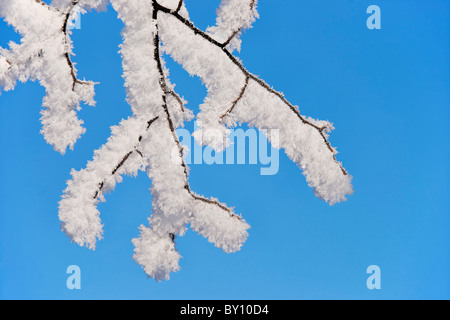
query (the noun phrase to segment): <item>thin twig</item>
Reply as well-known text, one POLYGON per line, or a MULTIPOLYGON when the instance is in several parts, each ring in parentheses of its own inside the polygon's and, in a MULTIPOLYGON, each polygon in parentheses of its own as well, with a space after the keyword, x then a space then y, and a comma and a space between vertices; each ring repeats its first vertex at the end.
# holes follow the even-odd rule
MULTIPOLYGON (((72 91, 76 90, 75 89, 76 84, 89 85, 90 83, 91 82, 82 81, 77 79, 74 65, 70 58, 69 52, 64 53, 67 62, 70 68, 71 78, 72 76, 73 82, 72 87, 72 91)), ((65 17, 64 23, 62 28, 62 32, 64 33, 66 40, 66 46, 70 45, 69 44, 67 40, 68 35, 67 34, 68 23, 73 10, 76 6, 78 4, 79 0, 74 0, 71 5, 71 7, 66 14, 65 17)))
MULTIPOLYGON (((138 148, 142 139, 142 135, 139 137, 137 145, 130 151, 125 155, 112 171, 110 175, 115 175, 117 172, 125 163, 129 158, 133 152, 135 152, 139 154, 142 158, 144 157, 142 153, 138 148)), ((96 192, 93 198, 97 199, 104 186, 105 181, 101 181, 103 182, 99 183, 99 188, 96 192)), ((159 117, 155 117, 147 122, 147 126, 146 131, 147 129, 147 132, 150 127, 159 117)))
POLYGON ((179 104, 182 112, 185 112, 184 105, 184 104, 181 98, 176 92, 172 90, 172 91, 169 92, 177 101, 179 104))
POLYGON ((237 104, 243 97, 248 86, 249 83, 249 79, 250 78, 246 77, 244 86, 243 87, 238 97, 233 103, 231 108, 224 114, 220 117, 219 122, 220 122, 226 117, 233 111, 237 104))
POLYGON ((229 44, 233 39, 241 30, 241 28, 237 29, 239 30, 234 31, 230 37, 223 43, 222 43, 221 47, 223 48, 229 45, 229 44))
MULTIPOLYGON (((224 48, 228 46, 229 44, 237 34, 241 32, 242 28, 240 27, 236 30, 235 30, 225 42, 221 44, 221 47, 224 48)), ((250 7, 251 12, 254 8, 256 1, 257 0, 251 0, 250 7)))
POLYGON ((181 9, 183 4, 183 0, 180 0, 178 5, 175 11, 177 14, 181 9))

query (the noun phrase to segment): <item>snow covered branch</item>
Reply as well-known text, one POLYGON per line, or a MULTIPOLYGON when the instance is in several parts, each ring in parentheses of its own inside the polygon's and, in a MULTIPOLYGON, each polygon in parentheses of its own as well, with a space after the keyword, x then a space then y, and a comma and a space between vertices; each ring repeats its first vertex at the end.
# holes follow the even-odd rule
POLYGON ((200 77, 208 89, 208 95, 197 117, 201 122, 202 128, 194 134, 198 141, 209 145, 217 150, 221 150, 231 143, 225 138, 229 132, 226 125, 233 126, 238 122, 250 124, 259 128, 279 128, 281 140, 279 147, 284 148, 288 156, 302 168, 309 184, 318 196, 331 204, 343 201, 352 191, 351 178, 336 158, 337 151, 333 148, 328 140, 328 134, 334 127, 326 121, 318 121, 302 116, 297 107, 293 105, 282 95, 256 76, 247 71, 240 61, 235 57, 220 43, 194 26, 191 22, 177 13, 162 7, 157 7, 161 12, 162 37, 165 51, 169 54, 189 72, 200 77), (216 137, 219 131, 223 137, 216 137), (204 62, 200 67, 198 61, 204 62), (237 97, 234 101, 231 97, 237 97))
MULTIPOLYGON (((201 31, 191 22, 183 0, 111 0, 111 4, 124 24, 121 50, 127 98, 132 110, 132 116, 113 127, 111 136, 82 170, 74 170, 59 205, 59 215, 63 231, 77 244, 95 249, 98 240, 103 237, 103 228, 97 206, 125 175, 135 175, 140 171, 146 172, 152 182, 153 213, 149 219, 149 226, 140 226, 140 236, 133 240, 135 248, 134 258, 143 268, 147 275, 159 281, 169 278, 171 272, 178 271, 180 255, 175 246, 176 236, 182 236, 189 227, 226 252, 237 252, 247 239, 249 226, 243 218, 217 199, 204 197, 192 191, 188 181, 189 169, 184 160, 184 151, 175 130, 194 117, 192 113, 185 105, 186 101, 176 93, 163 58, 163 50, 193 75, 198 75, 209 91, 197 117, 201 127, 194 135, 196 139, 221 151, 231 143, 227 137, 231 128, 240 123, 247 123, 260 129, 277 128, 280 132, 279 148, 283 148, 288 156, 299 165, 316 195, 331 204, 343 201, 352 193, 351 178, 336 158, 337 151, 330 144, 328 134, 333 128, 332 123, 307 118, 280 93, 248 71, 232 52, 240 49, 242 32, 250 27, 258 17, 256 0, 223 0, 218 11, 216 26, 201 31)), ((78 79, 72 59, 70 34, 67 27, 71 12, 77 7, 83 10, 106 8, 107 0, 54 0, 50 6, 38 0, 13 0, 0 5, 0 15, 23 35, 21 45, 10 43, 10 50, 0 49, 0 85, 6 90, 13 89, 16 81, 39 80, 47 92, 42 113, 43 133, 47 141, 62 153, 73 144, 84 131, 75 113, 82 101, 93 105, 94 83, 78 79)))
POLYGON ((249 29, 259 16, 257 10, 256 11, 257 0, 226 0, 221 3, 218 13, 216 26, 208 28, 205 32, 208 34, 225 48, 226 47, 231 53, 235 50, 240 51, 241 41, 239 38, 241 34, 245 29, 249 29))
POLYGON ((31 0, 13 0, 0 2, 0 15, 23 36, 20 44, 11 42, 9 51, 0 47, 0 85, 6 91, 13 90, 17 80, 22 82, 39 80, 40 84, 46 88, 46 95, 43 101, 42 119, 42 132, 46 140, 50 144, 59 152, 64 153, 67 147, 73 148, 74 144, 85 131, 82 126, 83 122, 77 118, 76 111, 79 110, 82 102, 94 107, 94 82, 80 81, 76 76, 76 69, 70 58, 72 54, 72 45, 67 23, 72 10, 78 5, 78 1, 68 1, 66 6, 56 7, 47 5, 41 1, 31 0))

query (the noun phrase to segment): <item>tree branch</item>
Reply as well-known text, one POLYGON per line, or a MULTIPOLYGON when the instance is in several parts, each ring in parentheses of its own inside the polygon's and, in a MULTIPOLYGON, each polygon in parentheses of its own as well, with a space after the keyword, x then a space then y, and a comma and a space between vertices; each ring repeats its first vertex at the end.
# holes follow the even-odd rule
MULTIPOLYGON (((138 141, 137 145, 122 158, 122 159, 113 170, 112 169, 111 175, 115 175, 118 170, 122 167, 131 155, 134 152, 138 153, 141 157, 144 157, 140 150, 138 148, 140 143, 142 139, 142 135, 141 135, 138 140, 138 141)), ((103 182, 99 183, 99 188, 96 192, 93 198, 97 199, 104 186, 105 181, 101 181, 103 182)), ((147 122, 147 126, 146 130, 149 130, 150 126, 160 117, 155 117, 147 122)))
MULTIPOLYGON (((71 71, 70 71, 72 79, 73 79, 72 91, 76 90, 75 89, 76 84, 82 84, 89 85, 90 83, 91 82, 82 81, 77 79, 74 65, 70 58, 69 52, 65 52, 65 57, 69 66, 71 71)), ((68 34, 67 35, 68 31, 67 29, 68 27, 68 23, 73 10, 74 10, 79 1, 80 0, 74 0, 71 5, 71 7, 65 15, 65 18, 64 23, 62 28, 62 32, 64 33, 66 39, 66 43, 64 43, 68 46, 69 44, 67 40, 68 34)), ((37 2, 40 0, 36 0, 37 2)))
MULTIPOLYGON (((333 158, 340 168, 344 175, 348 175, 347 171, 343 167, 337 160, 335 155, 335 151, 324 134, 324 128, 319 127, 305 119, 299 112, 296 107, 291 104, 284 96, 283 94, 275 90, 262 80, 248 71, 237 58, 228 51, 223 45, 201 30, 196 27, 192 22, 183 17, 177 12, 173 12, 169 9, 158 4, 156 0, 153 0, 154 4, 154 16, 159 11, 171 15, 188 27, 197 35, 199 35, 203 38, 221 49, 231 61, 231 62, 239 68, 247 78, 255 81, 265 89, 282 100, 299 119, 303 124, 311 126, 318 131, 327 147, 333 155, 333 158)), ((250 4, 254 6, 254 1, 250 4)))
POLYGON ((246 77, 245 84, 242 89, 239 96, 238 97, 233 103, 231 108, 224 114, 220 117, 219 122, 223 122, 221 121, 226 117, 233 111, 237 104, 242 98, 248 86, 249 82, 249 77, 246 77))
MULTIPOLYGON (((223 48, 227 47, 236 35, 240 32, 241 32, 242 28, 241 27, 239 28, 231 34, 231 35, 225 42, 221 44, 222 49, 223 48)), ((250 10, 253 10, 256 2, 256 0, 251 0, 250 6, 250 10)))
POLYGON ((180 106, 182 112, 185 112, 184 105, 184 104, 181 98, 176 92, 172 90, 171 92, 170 90, 170 94, 176 99, 180 106))
POLYGON ((35 0, 36 3, 41 4, 44 8, 45 6, 48 10, 52 10, 55 11, 60 12, 60 10, 51 6, 50 6, 41 0, 35 0))
MULTIPOLYGON (((153 17, 152 17, 156 25, 157 30, 154 36, 154 43, 155 47, 154 58, 157 63, 158 70, 160 74, 160 81, 159 81, 161 88, 164 93, 163 97, 163 108, 166 115, 173 138, 178 146, 181 163, 182 168, 183 166, 185 177, 185 190, 196 200, 211 204, 216 205, 225 211, 229 213, 232 218, 242 219, 237 215, 232 213, 229 208, 222 205, 217 201, 211 200, 204 197, 198 196, 191 191, 188 179, 187 167, 184 160, 183 155, 183 148, 180 142, 176 133, 170 113, 167 106, 167 94, 173 94, 173 91, 169 90, 166 81, 166 77, 163 70, 162 65, 160 53, 160 39, 158 31, 158 25, 157 18, 160 8, 168 9, 161 6, 156 0, 152 0, 153 6, 154 6, 153 17)), ((174 13, 178 15, 178 11, 174 13)))
POLYGON ((178 5, 175 11, 177 14, 181 9, 183 4, 183 0, 180 0, 178 5))

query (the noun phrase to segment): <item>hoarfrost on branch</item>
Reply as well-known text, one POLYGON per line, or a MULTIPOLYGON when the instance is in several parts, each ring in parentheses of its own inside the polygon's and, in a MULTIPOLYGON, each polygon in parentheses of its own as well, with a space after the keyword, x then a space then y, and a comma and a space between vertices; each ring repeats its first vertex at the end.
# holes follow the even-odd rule
MULTIPOLYGON (((247 239, 249 224, 231 208, 215 199, 202 196, 191 190, 188 180, 188 169, 183 157, 183 149, 175 130, 195 117, 185 105, 186 101, 176 93, 163 59, 165 53, 169 55, 192 75, 198 76, 206 87, 208 93, 196 117, 200 125, 194 136, 198 142, 220 151, 231 143, 227 137, 231 128, 243 123, 260 129, 277 128, 280 132, 276 147, 284 149, 288 157, 298 165, 317 196, 332 205, 345 200, 352 192, 351 177, 336 158, 337 152, 327 139, 334 126, 327 121, 318 121, 305 116, 279 92, 248 71, 233 53, 241 47, 240 35, 258 18, 257 0, 223 0, 217 13, 216 25, 204 31, 197 28, 190 19, 183 0, 110 0, 112 6, 124 24, 123 41, 121 48, 127 100, 132 109, 133 115, 113 127, 111 136, 81 171, 73 170, 59 205, 59 215, 63 231, 77 244, 95 249, 97 240, 102 238, 103 229, 97 205, 105 200, 104 195, 121 182, 123 175, 133 175, 145 170, 152 182, 153 213, 149 219, 149 226, 140 226, 140 236, 132 241, 135 247, 134 260, 143 267, 147 275, 159 281, 169 278, 170 273, 178 271, 180 255, 175 246, 175 238, 184 234, 188 226, 228 253, 238 251, 247 239), (178 150, 179 161, 172 161, 172 149, 178 150)), ((57 151, 64 154, 67 148, 71 148, 84 132, 83 123, 77 116, 82 103, 94 106, 94 82, 79 79, 72 58, 72 43, 68 26, 73 10, 107 10, 108 0, 54 0, 49 5, 39 0, 10 0, 0 2, 0 15, 22 35, 21 44, 10 42, 9 49, 0 48, 0 86, 6 91, 14 89, 16 81, 38 80, 46 90, 41 113, 42 133, 46 140, 57 151)))

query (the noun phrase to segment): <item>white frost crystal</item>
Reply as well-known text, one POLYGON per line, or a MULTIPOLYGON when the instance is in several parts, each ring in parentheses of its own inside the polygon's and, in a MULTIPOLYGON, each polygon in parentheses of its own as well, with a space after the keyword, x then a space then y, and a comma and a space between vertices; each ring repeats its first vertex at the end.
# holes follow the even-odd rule
MULTIPOLYGON (((183 159, 183 148, 174 130, 193 118, 192 112, 186 108, 184 99, 179 97, 169 79, 162 52, 169 54, 191 74, 200 77, 209 92, 197 116, 201 127, 193 134, 197 139, 219 151, 229 144, 227 137, 231 128, 239 123, 246 123, 259 129, 278 128, 280 133, 277 148, 283 148, 291 160, 298 164, 316 195, 332 205, 345 200, 352 192, 351 177, 336 159, 337 152, 328 141, 328 135, 333 128, 331 123, 311 119, 304 116, 282 95, 246 69, 231 53, 241 47, 240 35, 245 29, 249 29, 258 17, 256 0, 222 0, 215 25, 204 32, 195 27, 182 0, 110 0, 112 6, 124 24, 123 41, 121 48, 127 100, 132 109, 132 116, 113 127, 111 136, 82 170, 73 172, 58 208, 63 231, 77 244, 95 249, 97 241, 102 238, 103 228, 97 206, 125 175, 134 175, 144 170, 152 181, 153 213, 149 220, 149 226, 140 226, 140 236, 132 241, 135 247, 134 259, 150 277, 160 280, 169 279, 170 273, 178 271, 180 255, 176 249, 174 239, 184 234, 188 226, 227 253, 239 251, 246 240, 250 226, 228 206, 213 198, 207 198, 192 192, 188 180, 188 168, 183 159), (173 150, 177 150, 179 161, 173 161, 173 150)), ((9 43, 9 50, 0 48, 0 85, 5 91, 13 90, 17 81, 38 80, 46 90, 42 113, 42 133, 48 143, 61 153, 73 147, 78 138, 85 132, 76 114, 82 102, 94 106, 94 83, 78 79, 72 57, 72 44, 67 26, 72 10, 105 10, 108 4, 107 0, 55 0, 49 5, 37 0, 9 0, 0 2, 0 15, 22 35, 21 44, 9 43)))

